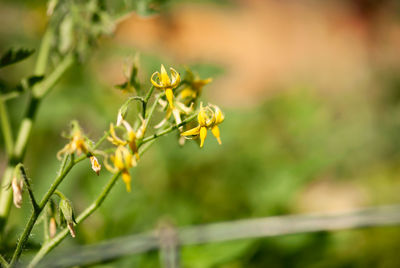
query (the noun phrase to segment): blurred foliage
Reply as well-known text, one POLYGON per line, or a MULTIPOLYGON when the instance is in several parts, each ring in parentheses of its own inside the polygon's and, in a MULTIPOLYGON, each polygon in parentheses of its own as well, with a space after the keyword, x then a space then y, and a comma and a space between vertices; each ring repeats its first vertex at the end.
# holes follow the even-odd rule
MULTIPOLYGON (((102 240, 153 229, 161 219, 169 218, 178 226, 255 217, 261 217, 302 212, 302 201, 315 183, 329 181, 346 185, 348 192, 337 194, 337 198, 351 206, 351 194, 363 191, 363 199, 355 205, 362 206, 400 202, 398 174, 400 170, 400 93, 399 70, 384 70, 379 77, 382 93, 376 98, 367 88, 326 99, 313 85, 296 85, 292 88, 285 88, 252 109, 225 109, 227 119, 221 127, 223 145, 219 147, 213 139, 207 139, 205 148, 200 150, 196 143, 188 141, 185 147, 179 148, 176 137, 165 137, 145 155, 133 173, 133 191, 129 194, 125 192, 124 185, 120 181, 102 207, 84 223, 78 226, 76 239, 68 239, 62 247, 98 242, 102 240)), ((393 227, 331 233, 322 233, 214 244, 182 248, 182 262, 185 267, 400 267, 400 229, 393 227)), ((116 112, 126 96, 100 79, 102 75, 96 65, 135 53, 132 49, 120 46, 104 39, 87 66, 78 66, 62 79, 60 86, 48 96, 40 109, 25 164, 28 173, 39 196, 43 193, 56 171, 58 164, 55 154, 66 142, 60 135, 72 119, 78 119, 90 137, 99 138, 110 122, 116 120, 116 112)), ((94 176, 87 162, 82 162, 68 177, 60 188, 73 202, 78 213, 95 197, 110 175, 103 171, 99 177, 94 176)), ((117 12, 126 5, 144 15, 150 14, 168 1, 106 1, 117 12)), ((127 257, 111 264, 116 267, 155 267, 159 265, 158 254, 152 253, 127 257)), ((12 84, 33 66, 29 59, 24 66, 12 66, 0 71, 0 79, 12 84)), ((164 59, 157 56, 143 54, 141 58, 143 72, 148 74, 155 70, 164 59)), ((11 225, 15 226, 14 235, 23 227, 29 207, 25 205, 21 211, 14 210, 11 225)), ((220 66, 198 64, 192 67, 203 77, 224 73, 220 66)), ((22 99, 9 101, 14 129, 21 116, 22 99)), ((37 47, 38 41, 25 36, 22 40, 31 47, 37 47)), ((43 236, 40 226, 34 230, 33 241, 43 236)), ((15 1, 16 4, 37 5, 24 1, 15 1)), ((18 36, 17 32, 7 36, 18 36)), ((0 143, 3 152, 4 144, 0 143)))

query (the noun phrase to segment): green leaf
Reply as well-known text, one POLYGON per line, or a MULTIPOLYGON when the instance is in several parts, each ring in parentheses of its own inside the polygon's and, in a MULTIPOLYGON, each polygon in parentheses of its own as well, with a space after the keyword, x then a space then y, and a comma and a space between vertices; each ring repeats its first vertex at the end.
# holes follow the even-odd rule
POLYGON ((16 63, 25 59, 32 55, 34 52, 34 50, 28 49, 17 49, 19 50, 13 49, 9 49, 8 51, 3 54, 2 55, 0 59, 0 68, 16 63))

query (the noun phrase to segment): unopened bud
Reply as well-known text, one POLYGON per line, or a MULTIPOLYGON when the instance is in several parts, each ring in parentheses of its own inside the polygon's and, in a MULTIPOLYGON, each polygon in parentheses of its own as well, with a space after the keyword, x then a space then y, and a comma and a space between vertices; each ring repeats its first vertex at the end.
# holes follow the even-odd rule
POLYGON ((99 164, 98 159, 94 156, 93 155, 91 156, 90 157, 91 166, 94 172, 98 175, 99 175, 101 169, 101 165, 99 164))
POLYGON ((17 208, 21 208, 22 202, 22 197, 23 181, 21 180, 18 181, 17 177, 14 177, 12 181, 13 199, 14 204, 17 208))
POLYGON ((76 235, 73 225, 72 221, 71 223, 68 223, 67 225, 68 231, 69 229, 70 234, 74 239, 76 235))
POLYGON ((50 238, 53 238, 56 234, 57 229, 56 225, 56 221, 54 217, 52 217, 50 218, 49 227, 49 232, 50 238))
POLYGON ((73 227, 74 223, 76 223, 75 220, 74 212, 71 204, 69 200, 63 198, 60 202, 59 207, 63 215, 63 216, 67 223, 67 226, 69 230, 72 237, 75 237, 75 231, 73 227))

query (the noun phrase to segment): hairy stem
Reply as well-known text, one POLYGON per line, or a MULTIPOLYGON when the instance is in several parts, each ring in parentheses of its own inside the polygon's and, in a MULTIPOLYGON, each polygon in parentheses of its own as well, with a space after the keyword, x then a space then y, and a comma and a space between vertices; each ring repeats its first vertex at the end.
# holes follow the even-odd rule
POLYGON ((57 177, 49 189, 44 196, 37 209, 33 211, 29 220, 25 228, 18 241, 18 243, 11 260, 10 266, 13 266, 19 258, 22 251, 23 247, 28 239, 31 232, 41 212, 44 208, 46 206, 47 202, 50 198, 59 185, 63 180, 72 168, 77 162, 75 162, 72 156, 70 161, 63 171, 57 177))
MULTIPOLYGON (((19 258, 21 254, 23 247, 27 240, 40 214, 43 210, 51 197, 55 192, 60 183, 62 182, 68 173, 69 173, 73 166, 87 158, 88 156, 84 155, 74 160, 74 155, 65 154, 63 160, 62 160, 58 174, 56 178, 46 193, 38 206, 37 210, 33 211, 29 220, 19 240, 15 251, 14 252, 10 265, 14 265, 19 258), (67 166, 69 155, 71 158, 67 166)), ((100 140, 94 145, 93 149, 96 149, 104 141, 108 134, 107 131, 100 140)))
MULTIPOLYGON (((76 220, 77 224, 79 224, 92 214, 98 207, 100 207, 103 202, 115 184, 120 175, 120 171, 119 173, 114 174, 93 203, 89 206, 78 216, 76 220)), ((53 238, 44 243, 41 248, 32 260, 28 266, 28 267, 32 267, 36 266, 41 259, 49 252, 53 249, 67 236, 69 232, 68 228, 66 228, 61 231, 53 238)), ((153 144, 154 140, 152 140, 144 145, 139 152, 140 155, 143 155, 150 147, 153 144)))
MULTIPOLYGON (((103 202, 113 187, 121 173, 115 173, 111 178, 100 194, 94 202, 88 207, 78 216, 76 220, 77 224, 79 224, 83 221, 95 211, 103 202)), ((68 228, 66 228, 61 231, 52 239, 45 243, 36 255, 28 266, 29 267, 33 267, 50 251, 55 247, 67 236, 69 232, 68 228)))

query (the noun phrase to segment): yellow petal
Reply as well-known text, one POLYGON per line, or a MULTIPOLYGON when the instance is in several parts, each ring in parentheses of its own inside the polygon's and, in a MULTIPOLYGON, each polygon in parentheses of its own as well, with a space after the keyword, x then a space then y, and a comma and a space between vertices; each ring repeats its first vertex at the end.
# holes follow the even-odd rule
POLYGON ((212 133, 216 138, 219 144, 221 144, 220 133, 219 128, 218 126, 214 126, 211 130, 212 130, 212 133))
POLYGON ((180 94, 180 98, 183 99, 190 97, 190 98, 194 98, 196 97, 196 93, 192 88, 188 87, 186 87, 186 88, 182 90, 180 94))
POLYGON ((172 81, 171 82, 171 87, 174 88, 178 86, 181 80, 180 75, 175 69, 171 68, 170 69, 172 81))
POLYGON ((198 126, 194 128, 186 131, 180 134, 183 136, 190 136, 199 135, 200 133, 200 126, 198 126))
POLYGON ((163 86, 170 86, 170 79, 168 75, 164 66, 165 65, 161 65, 160 80, 163 86))
POLYGON ((124 159, 123 150, 124 147, 120 146, 119 146, 115 152, 115 155, 113 159, 112 160, 114 164, 115 167, 120 170, 125 169, 124 159))
POLYGON ((202 148, 204 144, 204 141, 207 135, 207 128, 205 127, 201 127, 200 130, 200 147, 202 148))
POLYGON ((126 186, 126 188, 127 192, 131 192, 131 177, 129 171, 125 170, 122 173, 122 178, 126 186))
POLYGON ((214 106, 215 110, 215 124, 219 124, 223 122, 224 120, 224 116, 222 112, 221 111, 218 106, 214 106))
POLYGON ((157 88, 163 88, 163 86, 161 82, 160 75, 160 73, 158 72, 156 72, 152 74, 151 79, 151 83, 157 88), (156 81, 155 77, 156 75, 159 82, 156 81))
POLYGON ((208 117, 205 109, 201 108, 198 114, 198 122, 200 125, 201 126, 206 126, 207 124, 208 119, 209 119, 208 117))
POLYGON ((174 108, 173 101, 173 93, 172 88, 167 88, 165 91, 166 97, 168 101, 171 108, 174 108))
POLYGON ((115 145, 119 146, 120 145, 126 145, 126 142, 117 137, 115 131, 113 124, 111 122, 110 127, 110 133, 111 137, 107 137, 108 140, 115 145))

